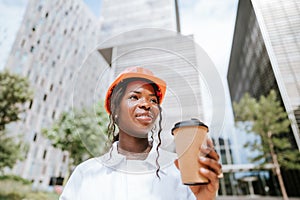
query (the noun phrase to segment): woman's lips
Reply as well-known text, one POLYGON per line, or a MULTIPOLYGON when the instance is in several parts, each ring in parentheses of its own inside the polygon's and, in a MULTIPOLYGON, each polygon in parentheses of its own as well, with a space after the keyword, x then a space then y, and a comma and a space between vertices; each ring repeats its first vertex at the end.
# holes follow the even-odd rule
POLYGON ((153 121, 153 117, 151 113, 139 113, 137 114, 136 115, 136 119, 141 122, 146 123, 151 123, 153 121))

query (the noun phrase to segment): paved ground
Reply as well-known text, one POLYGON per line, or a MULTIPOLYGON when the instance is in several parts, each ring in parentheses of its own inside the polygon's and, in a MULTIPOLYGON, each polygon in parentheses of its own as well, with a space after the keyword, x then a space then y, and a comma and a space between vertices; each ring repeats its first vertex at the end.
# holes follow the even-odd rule
MULTIPOLYGON (((248 196, 220 196, 222 197, 217 197, 217 200, 248 200, 246 199, 253 200, 283 200, 283 198, 281 197, 271 197, 255 196, 252 197, 248 196)), ((289 200, 300 200, 300 198, 294 198, 290 197, 289 200)))

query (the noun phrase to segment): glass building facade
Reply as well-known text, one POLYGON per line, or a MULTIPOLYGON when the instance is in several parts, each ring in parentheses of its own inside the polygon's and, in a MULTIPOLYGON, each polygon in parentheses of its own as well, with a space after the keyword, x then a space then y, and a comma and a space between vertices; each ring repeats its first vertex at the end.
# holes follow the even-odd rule
MULTIPOLYGON (((277 92, 291 122, 289 140, 295 149, 299 149, 299 112, 300 98, 299 87, 300 67, 299 63, 300 59, 299 39, 300 31, 300 5, 299 1, 293 0, 284 1, 276 0, 268 0, 264 1, 260 0, 244 1, 240 0, 239 2, 235 29, 227 78, 232 101, 239 101, 242 96, 247 92, 254 97, 258 98, 262 95, 267 95, 272 88, 277 92)), ((288 194, 292 196, 299 196, 300 194, 294 185, 299 185, 299 171, 291 170, 283 170, 282 173, 288 194)), ((265 182, 265 194, 275 195, 279 194, 277 181, 273 174, 268 169, 267 173, 270 180, 265 182)), ((259 188, 259 183, 255 183, 254 188, 259 188)))

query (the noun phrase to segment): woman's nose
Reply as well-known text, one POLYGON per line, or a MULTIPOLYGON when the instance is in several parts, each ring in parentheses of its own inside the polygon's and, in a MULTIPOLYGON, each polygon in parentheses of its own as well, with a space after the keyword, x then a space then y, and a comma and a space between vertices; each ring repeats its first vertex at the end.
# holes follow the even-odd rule
POLYGON ((151 102, 146 101, 148 100, 142 99, 141 100, 139 104, 139 107, 145 109, 145 110, 149 110, 151 106, 150 103, 151 102))

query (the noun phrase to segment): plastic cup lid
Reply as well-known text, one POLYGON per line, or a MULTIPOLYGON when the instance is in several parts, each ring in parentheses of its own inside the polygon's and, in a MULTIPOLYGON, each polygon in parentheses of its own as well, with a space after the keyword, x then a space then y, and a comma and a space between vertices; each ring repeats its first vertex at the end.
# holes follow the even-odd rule
POLYGON ((182 127, 193 126, 203 126, 207 128, 208 128, 208 126, 204 124, 204 123, 199 120, 195 118, 193 118, 190 120, 182 121, 175 124, 174 127, 173 127, 171 132, 173 136, 173 131, 178 128, 182 127))

